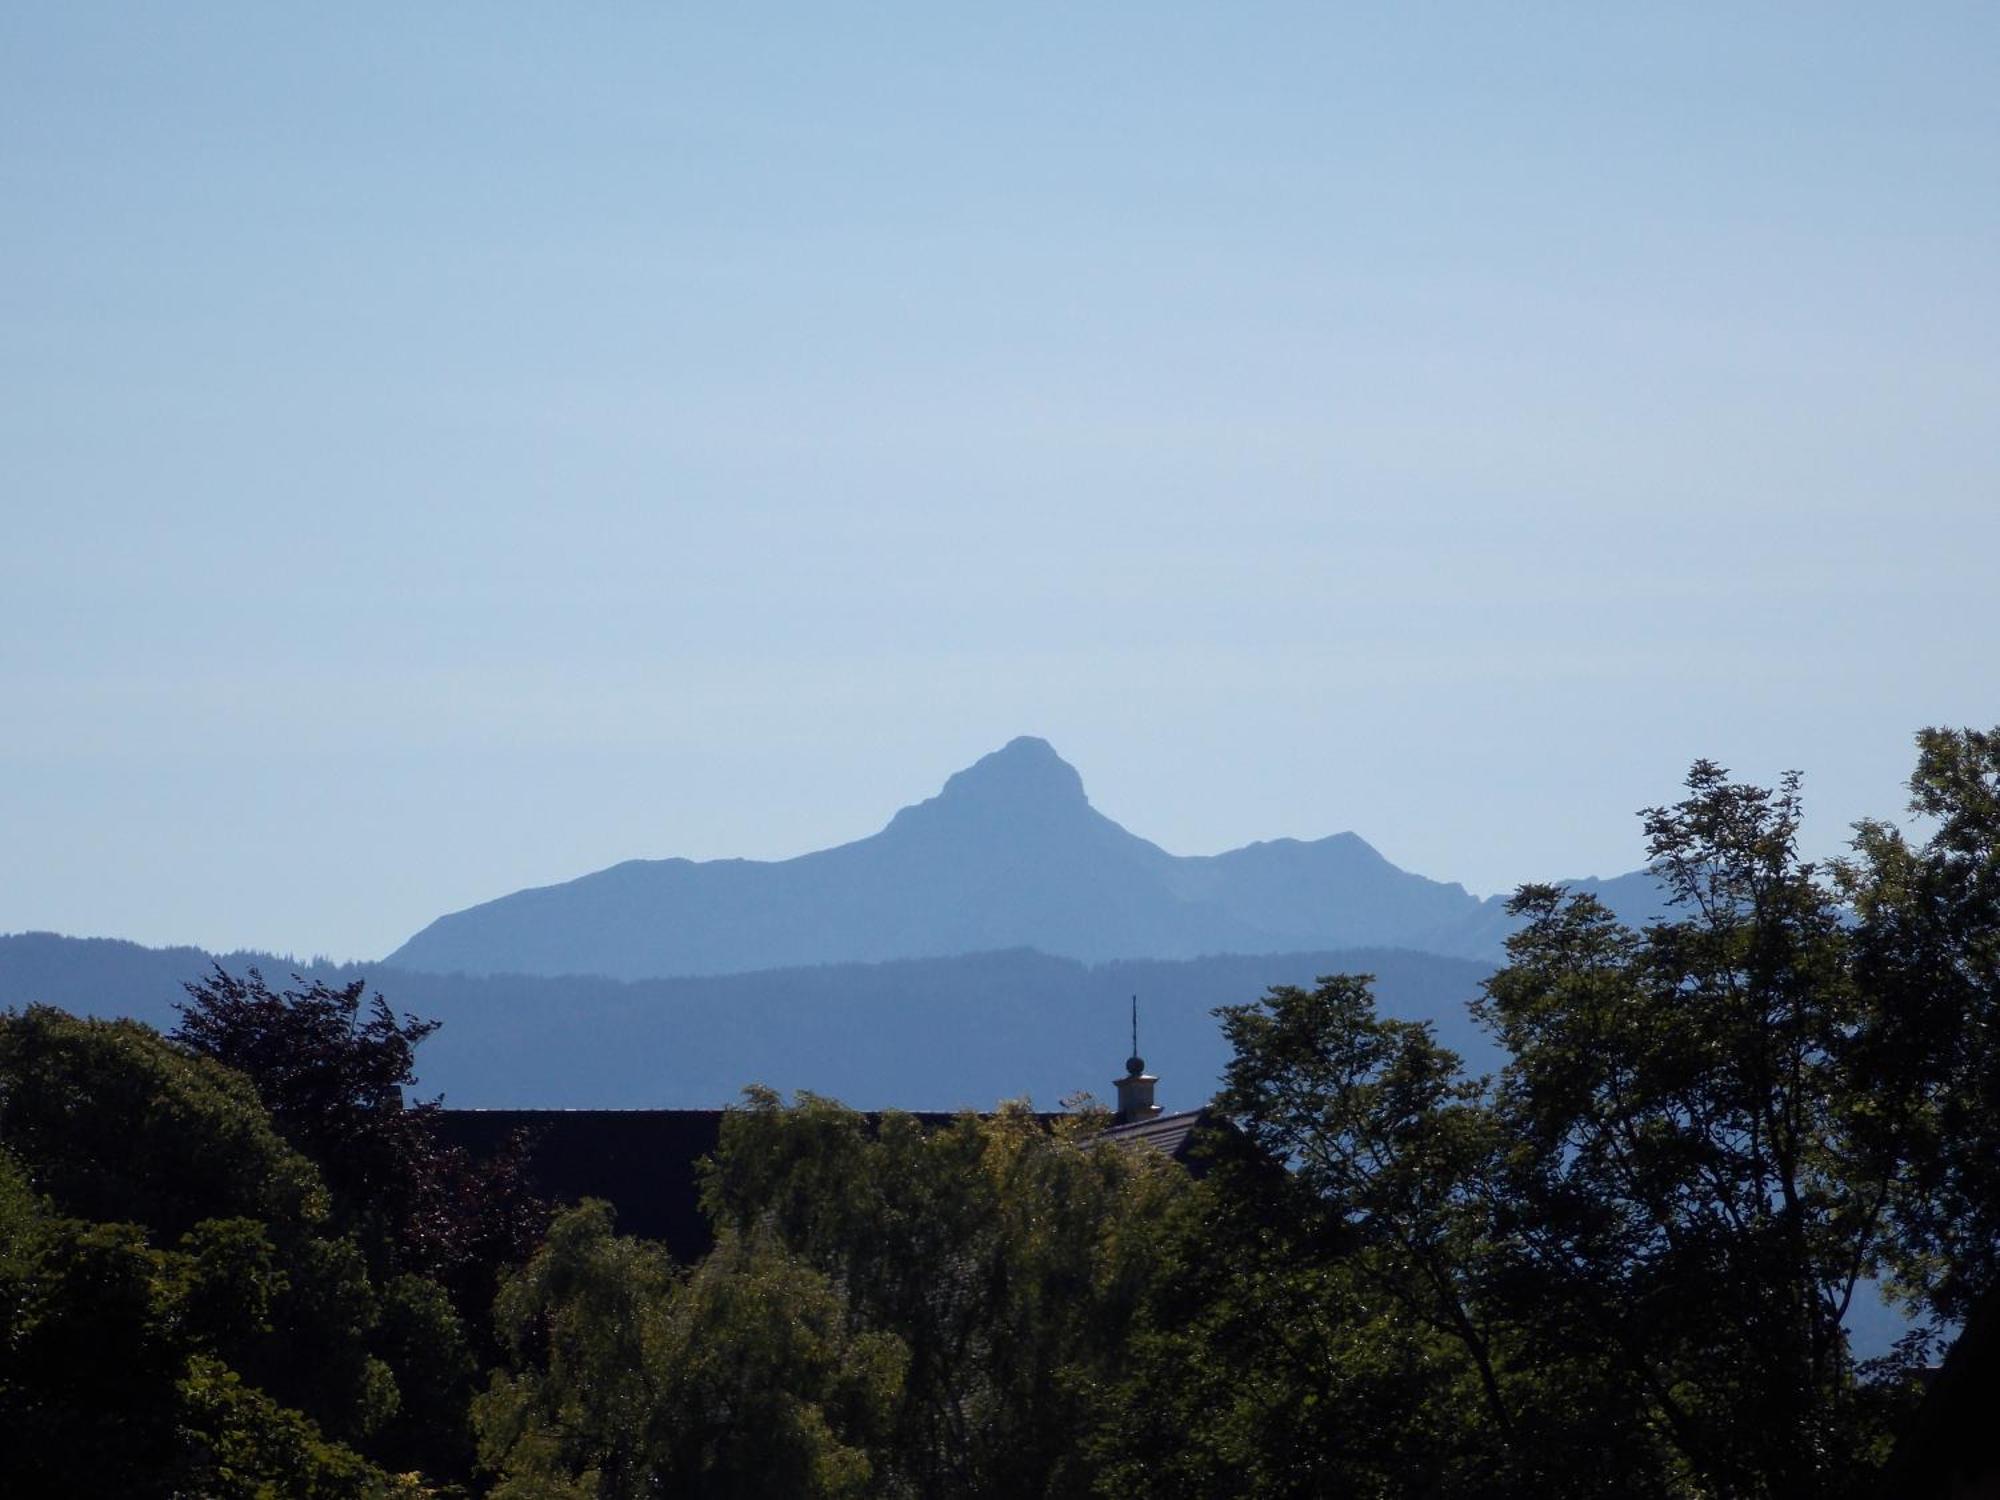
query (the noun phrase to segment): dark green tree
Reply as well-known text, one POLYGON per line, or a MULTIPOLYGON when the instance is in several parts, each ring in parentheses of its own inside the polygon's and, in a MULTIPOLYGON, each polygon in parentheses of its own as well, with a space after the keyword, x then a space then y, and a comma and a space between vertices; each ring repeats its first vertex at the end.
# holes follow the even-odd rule
POLYGON ((1205 1179, 1190 1186, 1172 1220, 1156 1283, 1140 1308, 1114 1377, 1101 1389, 1088 1445, 1102 1495, 1148 1494, 1162 1500, 1207 1500, 1211 1497, 1411 1496, 1491 1491, 1493 1442, 1479 1419, 1477 1379, 1461 1347, 1381 1291, 1375 1269, 1358 1263, 1356 1241, 1336 1225, 1303 1185, 1241 1137, 1219 1130, 1204 1149, 1205 1179))
POLYGON ((205 1218, 246 1218, 266 1223, 316 1224, 326 1217, 328 1200, 317 1171, 274 1132, 253 1088, 238 1073, 178 1052, 137 1022, 83 1022, 50 1007, 32 1007, 23 1013, 0 1017, 0 1139, 64 1214, 87 1220, 138 1222, 169 1244, 205 1218))
POLYGON ((1587 1450, 1628 1476, 1628 1494, 1670 1493, 1657 1442, 1591 1351, 1545 1340, 1540 1307, 1512 1294, 1504 1273, 1503 1196, 1511 1138, 1483 1080, 1467 1077, 1457 1056, 1437 1044, 1428 1025, 1378 1015, 1365 976, 1326 976, 1315 988, 1277 987, 1261 1001, 1220 1012, 1234 1052, 1218 1102, 1282 1186, 1241 1170, 1217 1174, 1214 1187, 1241 1217, 1264 1225, 1270 1247, 1210 1270, 1218 1310, 1285 1307, 1285 1319, 1224 1321, 1234 1336, 1225 1354, 1242 1390, 1263 1392, 1267 1411, 1312 1392, 1312 1415, 1281 1448, 1297 1456, 1246 1494, 1591 1494, 1601 1471, 1573 1460, 1587 1450), (1272 1367, 1301 1371, 1296 1390, 1271 1389, 1272 1367))
POLYGON ((1636 1405, 1689 1482, 1716 1496, 1801 1496, 1854 1494, 1881 1460, 1907 1386, 1892 1367, 1864 1379, 1843 1325, 1864 1278, 1880 1264, 1893 1163, 1868 1147, 1857 1127, 1876 1103, 1871 1080, 1857 1073, 1854 1041, 1869 1025, 1870 999, 1856 980, 1852 926, 1827 878, 1797 852, 1801 807, 1796 776, 1773 791, 1734 782, 1704 761, 1691 770, 1684 800, 1646 814, 1649 855, 1672 900, 1673 916, 1640 934, 1623 929, 1593 900, 1528 886, 1513 903, 1528 924, 1509 943, 1510 964, 1489 982, 1482 1012, 1512 1059, 1500 1078, 1495 1111, 1516 1144, 1502 1183, 1505 1295, 1543 1310, 1541 1339, 1586 1351, 1636 1405))
POLYGON ((292 988, 274 989, 255 968, 240 978, 217 966, 206 980, 189 985, 173 1040, 248 1077, 283 1137, 318 1166, 332 1193, 336 1221, 357 1234, 378 1274, 411 1272, 440 1281, 453 1291, 462 1314, 476 1318, 490 1303, 501 1267, 525 1260, 547 1223, 548 1207, 528 1191, 519 1148, 479 1164, 438 1139, 436 1102, 408 1098, 417 1081, 416 1050, 439 1023, 395 1012, 380 993, 370 996, 360 978, 340 987, 296 978, 292 988))
MULTIPOLYGON (((1635 933, 1590 898, 1531 885, 1513 903, 1524 923, 1477 1008, 1508 1059, 1496 1078, 1471 1080, 1422 1026, 1378 1017, 1360 977, 1336 977, 1221 1012, 1235 1052, 1220 1101, 1285 1185, 1251 1194, 1220 1176, 1215 1189, 1266 1225, 1281 1253, 1208 1268, 1178 1326, 1214 1335, 1241 1391, 1286 1362, 1324 1401, 1325 1436, 1303 1468, 1242 1492, 1303 1494, 1320 1485, 1362 1493, 1592 1494, 1607 1463, 1627 1494, 1812 1497, 1863 1492, 1912 1393, 1911 1346, 1865 1369, 1854 1358, 1843 1323, 1865 1280, 1892 1256, 1944 1296, 1943 1266, 1979 1286, 1994 1227, 1967 1219, 1992 1185, 1974 1140, 2000 1095, 1978 1007, 1991 997, 1992 745, 1961 736, 1929 740, 1919 782, 1940 832, 1919 851, 1880 830, 1863 830, 1867 864, 1841 884, 1800 857, 1797 779, 1765 791, 1698 762, 1681 801, 1646 814, 1649 857, 1674 900, 1670 918, 1635 933), (1389 1359, 1349 1353, 1325 1371, 1291 1353, 1316 1315, 1322 1348, 1348 1340, 1389 1359), (1233 1313, 1252 1303, 1294 1310, 1260 1326, 1233 1313)), ((1230 1403, 1237 1430, 1207 1429, 1221 1452, 1289 1392, 1230 1403)), ((1192 1364, 1201 1353, 1172 1331, 1165 1340, 1192 1364)))
POLYGON ((694 1497, 857 1497, 879 1493, 870 1456, 884 1429, 906 1356, 894 1336, 855 1331, 832 1284, 767 1241, 727 1235, 691 1273, 679 1270, 661 1246, 615 1236, 607 1205, 588 1203, 557 1218, 546 1245, 504 1288, 496 1311, 510 1363, 475 1404, 482 1458, 501 1478, 494 1495, 524 1500, 563 1496, 623 1500, 666 1493, 694 1497))
POLYGON ((710 1211, 725 1234, 766 1235, 842 1289, 856 1327, 897 1336, 909 1350, 909 1364, 880 1470, 880 1493, 940 1496, 1082 1496, 1095 1484, 1085 1445, 1099 1397, 1118 1372, 1133 1319, 1159 1272, 1169 1217, 1186 1178, 1162 1158, 1132 1154, 1096 1141, 1106 1119, 1100 1112, 1053 1124, 1014 1104, 985 1119, 968 1113, 939 1128, 892 1111, 873 1121, 835 1103, 805 1095, 789 1110, 767 1090, 750 1090, 747 1109, 731 1112, 705 1192, 710 1211))
POLYGON ((1930 829, 1920 844, 1879 820, 1858 824, 1854 855, 1838 872, 1854 913, 1858 981, 1871 1001, 1869 1020, 1855 1048, 1857 1072, 1871 1085, 1868 1110, 1856 1122, 1891 1184, 1892 1260, 1899 1284, 1935 1333, 1948 1329, 2000 1292, 2000 727, 1987 731, 1929 728, 1920 733, 1910 808, 1930 829))
POLYGON ((378 1437, 398 1402, 395 1379, 369 1348, 378 1302, 351 1242, 327 1237, 326 1196, 310 1164, 280 1141, 245 1080, 211 1062, 187 1056, 136 1023, 82 1021, 40 1006, 0 1020, 0 1294, 0 1443, 11 1483, 21 1494, 377 1495, 405 1489, 353 1449, 378 1437))

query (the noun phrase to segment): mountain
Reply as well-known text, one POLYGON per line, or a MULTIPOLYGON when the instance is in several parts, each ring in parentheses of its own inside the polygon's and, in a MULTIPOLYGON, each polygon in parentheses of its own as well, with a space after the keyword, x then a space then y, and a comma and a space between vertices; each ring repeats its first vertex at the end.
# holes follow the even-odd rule
POLYGON ((871 838, 781 861, 634 860, 561 884, 522 891, 437 919, 384 960, 398 969, 444 973, 593 974, 622 979, 727 974, 824 963, 872 963, 1025 947, 1086 962, 1399 946, 1460 957, 1493 959, 1509 925, 1501 903, 1398 869, 1353 832, 1311 842, 1278 839, 1211 856, 1175 857, 1093 809, 1077 773, 1044 740, 1023 736, 950 777, 938 795, 901 811, 871 838))
POLYGON ((217 957, 193 948, 149 949, 127 942, 32 933, 0 937, 0 1008, 50 1002, 76 1014, 132 1018, 171 1030, 184 982, 204 977, 216 963, 237 974, 255 965, 275 984, 294 973, 338 985, 362 977, 397 1009, 444 1023, 418 1050, 421 1090, 459 1108, 713 1108, 735 1102, 746 1083, 815 1091, 863 1108, 988 1109, 998 1100, 1026 1095, 1048 1108, 1079 1089, 1106 1100, 1128 1050, 1128 996, 1141 999, 1141 1046, 1168 1109, 1193 1107, 1212 1095, 1229 1056, 1213 1008, 1256 999, 1273 983, 1311 984, 1322 973, 1370 971, 1384 1013, 1435 1022, 1440 1038, 1482 1069, 1495 1060, 1466 1008, 1489 964, 1404 951, 1362 950, 1088 964, 1024 950, 874 964, 829 965, 753 974, 625 981, 600 978, 441 975, 241 953, 217 957))

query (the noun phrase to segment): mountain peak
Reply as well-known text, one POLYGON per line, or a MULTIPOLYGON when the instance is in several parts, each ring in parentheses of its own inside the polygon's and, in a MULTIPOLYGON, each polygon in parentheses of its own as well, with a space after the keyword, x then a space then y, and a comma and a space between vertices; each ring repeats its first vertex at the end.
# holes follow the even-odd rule
POLYGON ((1016 807, 1069 805, 1088 806, 1083 784, 1077 771, 1060 757, 1045 739, 1022 735, 948 778, 938 798, 940 802, 994 804, 1016 807))
POLYGON ((1492 956, 1511 922, 1457 887, 1398 870, 1351 833, 1308 843, 1288 839, 1205 856, 1172 856, 1091 807, 1078 773, 1044 739, 1020 736, 953 775, 936 796, 901 809, 878 834, 780 862, 644 860, 507 896, 436 920, 389 957, 388 965, 438 973, 601 974, 623 979, 728 973, 832 963, 877 962, 1030 947, 1047 954, 1094 963, 1123 958, 1172 959, 1204 954, 1264 955, 1372 946, 1492 956))

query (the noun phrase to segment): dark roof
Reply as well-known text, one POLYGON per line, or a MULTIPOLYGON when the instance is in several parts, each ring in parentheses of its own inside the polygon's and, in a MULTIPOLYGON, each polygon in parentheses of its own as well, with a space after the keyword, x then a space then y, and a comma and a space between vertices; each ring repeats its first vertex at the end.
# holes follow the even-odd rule
POLYGON ((497 1155, 518 1132, 525 1138, 528 1182, 536 1193, 563 1204, 588 1197, 608 1200, 616 1210, 616 1227, 623 1233, 665 1242, 677 1259, 690 1262, 712 1247, 711 1231, 699 1203, 698 1163, 717 1148, 723 1110, 440 1110, 436 1117, 442 1138, 479 1159, 497 1155))
MULTIPOLYGON (((444 1141, 481 1160, 498 1154, 518 1133, 526 1143, 526 1176, 534 1192, 561 1205, 596 1197, 614 1205, 618 1232, 665 1243, 678 1260, 689 1264, 713 1247, 712 1229, 700 1206, 699 1166, 718 1146, 724 1110, 622 1109, 524 1109, 438 1110, 438 1130, 444 1141)), ((905 1111, 927 1127, 942 1126, 957 1118, 953 1112, 905 1111)))
MULTIPOLYGON (((600 1198, 614 1205, 618 1232, 664 1242, 679 1261, 692 1262, 713 1247, 712 1233, 699 1201, 699 1164, 718 1146, 724 1110, 620 1109, 547 1110, 540 1109, 444 1110, 435 1115, 441 1138, 477 1158, 492 1158, 519 1134, 526 1144, 526 1175, 533 1191, 564 1205, 585 1198, 600 1198)), ((1154 1149, 1200 1176, 1206 1167, 1194 1150, 1198 1129, 1211 1113, 1203 1108, 1107 1128, 1103 1137, 1128 1147, 1154 1149)), ((933 1128, 958 1118, 952 1112, 908 1111, 909 1116, 933 1128)))
POLYGON ((1112 1126, 1104 1132, 1102 1137, 1129 1149, 1142 1147, 1156 1150, 1198 1175, 1203 1174, 1200 1158, 1194 1155, 1199 1127, 1211 1122, 1211 1111, 1205 1107, 1112 1126))

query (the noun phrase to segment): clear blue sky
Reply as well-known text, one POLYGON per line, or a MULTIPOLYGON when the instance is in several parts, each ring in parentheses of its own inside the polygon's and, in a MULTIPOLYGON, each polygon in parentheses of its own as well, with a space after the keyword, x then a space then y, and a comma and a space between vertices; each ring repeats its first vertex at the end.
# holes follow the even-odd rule
POLYGON ((1044 734, 1081 770, 1099 808, 1179 853, 1355 828, 1401 865, 1485 891, 1638 863, 1637 807, 1669 798, 1698 754, 1759 778, 1801 767, 1825 848, 1861 813, 1897 813, 1917 725, 2000 720, 2000 7, 1964 6, 1353 6, 98 6, 66 0, 0 10, 0 926, 374 957, 444 910, 636 856, 782 856, 863 834, 1014 733, 1044 734))

